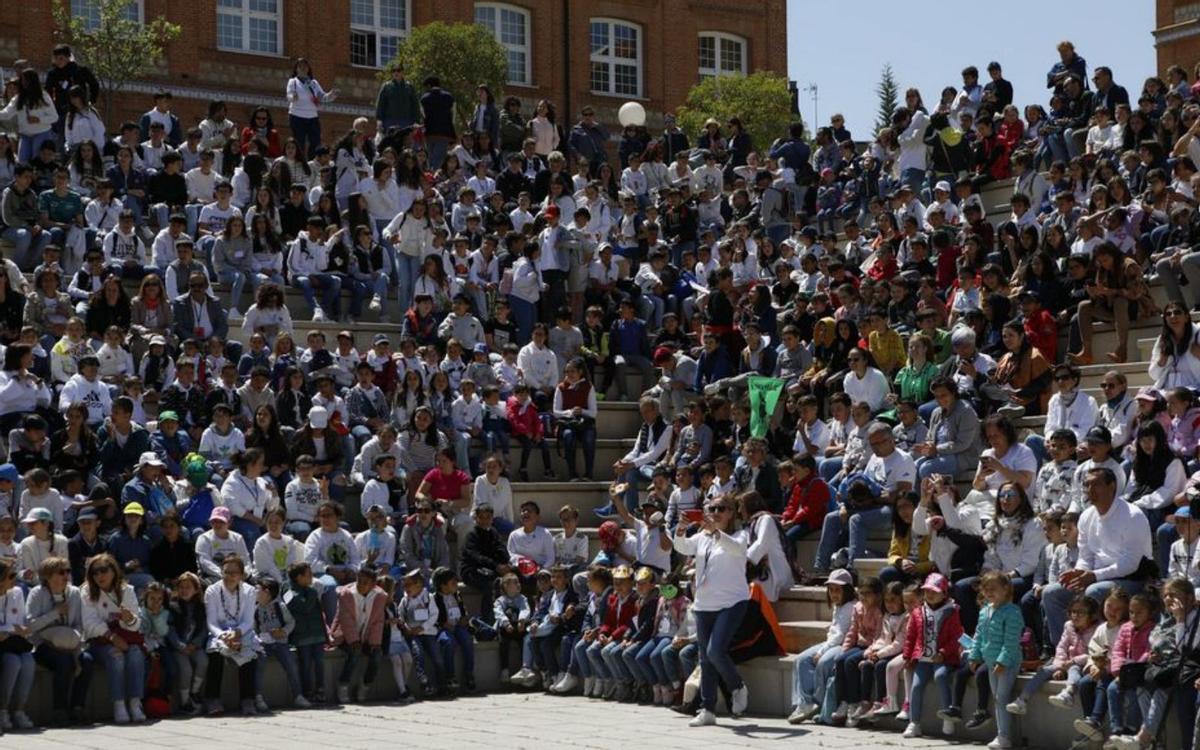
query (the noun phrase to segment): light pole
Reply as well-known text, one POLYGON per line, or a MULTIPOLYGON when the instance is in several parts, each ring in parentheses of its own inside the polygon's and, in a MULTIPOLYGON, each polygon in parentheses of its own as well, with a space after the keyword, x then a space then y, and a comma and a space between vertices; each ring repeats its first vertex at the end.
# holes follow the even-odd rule
POLYGON ((812 98, 814 107, 814 118, 812 127, 815 131, 815 128, 819 127, 819 100, 818 85, 815 83, 810 83, 804 87, 804 91, 810 94, 812 98))

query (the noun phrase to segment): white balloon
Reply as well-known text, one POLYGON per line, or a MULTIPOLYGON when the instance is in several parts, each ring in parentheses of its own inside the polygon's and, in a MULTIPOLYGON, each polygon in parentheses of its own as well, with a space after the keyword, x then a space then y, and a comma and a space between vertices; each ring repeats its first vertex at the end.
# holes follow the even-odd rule
POLYGON ((619 123, 623 126, 641 126, 645 124, 645 118, 646 114, 642 105, 634 100, 621 105, 618 114, 619 123))

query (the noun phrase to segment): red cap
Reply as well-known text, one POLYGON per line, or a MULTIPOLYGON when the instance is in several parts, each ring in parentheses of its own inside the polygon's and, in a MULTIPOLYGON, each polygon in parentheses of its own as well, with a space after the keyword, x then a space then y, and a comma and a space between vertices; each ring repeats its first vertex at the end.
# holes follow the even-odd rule
POLYGON ((558 218, 560 214, 560 211, 557 205, 551 204, 544 208, 543 215, 548 218, 558 218))
POLYGON ((653 358, 653 362, 656 364, 660 364, 666 360, 673 359, 674 354, 673 350, 665 346, 660 346, 654 351, 653 358))

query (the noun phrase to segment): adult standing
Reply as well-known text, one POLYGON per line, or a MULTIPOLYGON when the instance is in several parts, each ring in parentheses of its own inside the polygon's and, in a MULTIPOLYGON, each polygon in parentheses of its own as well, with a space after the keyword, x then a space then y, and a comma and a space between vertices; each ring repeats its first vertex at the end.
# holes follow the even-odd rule
POLYGON ((1132 504, 1118 499, 1116 478, 1112 470, 1104 467, 1091 468, 1083 481, 1090 505, 1079 518, 1078 560, 1073 568, 1061 574, 1058 582, 1048 585, 1043 591, 1042 599, 1050 642, 1057 643, 1063 631, 1070 603, 1079 593, 1101 603, 1113 588, 1119 587, 1131 593, 1140 592, 1147 577, 1144 573, 1144 562, 1152 559, 1152 539, 1149 523, 1141 510, 1132 504))
POLYGON ((794 583, 792 568, 782 526, 770 510, 766 498, 757 492, 750 491, 738 497, 743 526, 741 533, 747 545, 747 561, 751 567, 753 576, 762 586, 767 599, 774 604, 794 583))
POLYGON ((915 191, 920 191, 925 179, 927 164, 927 148, 923 138, 929 123, 929 118, 923 106, 919 91, 911 87, 905 94, 906 106, 898 109, 893 115, 892 122, 900 147, 898 163, 901 185, 908 185, 915 191))
POLYGON ((426 90, 419 100, 425 129, 424 134, 428 168, 433 171, 441 167, 451 143, 457 139, 454 123, 454 114, 455 104, 453 95, 441 88, 440 78, 430 75, 424 82, 426 90))
POLYGON ((382 139, 392 130, 409 128, 421 122, 421 105, 414 86, 406 79, 403 65, 394 62, 389 69, 390 79, 381 86, 377 95, 375 119, 377 132, 382 139))
POLYGON ((99 81, 91 69, 76 62, 73 56, 73 51, 69 45, 63 44, 55 47, 52 52, 52 65, 45 78, 45 90, 53 102, 60 119, 55 124, 55 132, 62 134, 66 115, 70 108, 70 93, 73 88, 80 87, 80 91, 86 98, 85 105, 97 102, 100 90, 99 81))
POLYGON ((697 643, 700 659, 702 708, 688 726, 708 726, 716 723, 715 710, 718 676, 732 692, 730 712, 739 717, 747 708, 749 693, 729 653, 731 642, 744 617, 750 592, 746 583, 747 543, 729 532, 733 519, 733 507, 729 500, 722 498, 710 501, 705 507, 700 533, 688 538, 685 523, 677 527, 674 546, 679 553, 694 558, 696 571, 693 595, 693 612, 695 616, 697 643))
POLYGON ((296 141, 300 157, 304 159, 315 158, 315 149, 321 144, 321 130, 318 110, 321 104, 334 101, 339 93, 335 90, 325 91, 314 77, 309 61, 301 56, 295 62, 291 76, 286 85, 286 96, 288 103, 289 126, 296 141))
POLYGON ((576 160, 584 159, 588 162, 589 176, 594 179, 599 175, 600 166, 607 163, 607 144, 610 136, 605 128, 596 122, 594 108, 587 104, 581 111, 581 119, 571 130, 568 137, 569 150, 576 160))
POLYGON ((94 664, 91 652, 79 650, 83 642, 82 602, 80 589, 71 583, 71 564, 65 557, 49 557, 42 561, 38 571, 41 583, 31 591, 26 602, 27 626, 30 632, 29 639, 34 647, 34 659, 53 673, 51 725, 61 725, 67 721, 83 722, 84 708, 94 664))
POLYGON ((60 120, 59 115, 51 98, 44 90, 37 72, 31 68, 26 68, 21 74, 17 84, 17 92, 0 113, 0 117, 16 117, 17 131, 19 136, 18 161, 29 164, 40 151, 42 143, 55 137, 51 127, 60 120))
POLYGON ((476 133, 487 133, 491 138, 490 143, 494 146, 500 142, 500 114, 496 105, 494 96, 490 88, 484 84, 479 84, 475 90, 477 101, 473 111, 471 121, 471 130, 476 133))

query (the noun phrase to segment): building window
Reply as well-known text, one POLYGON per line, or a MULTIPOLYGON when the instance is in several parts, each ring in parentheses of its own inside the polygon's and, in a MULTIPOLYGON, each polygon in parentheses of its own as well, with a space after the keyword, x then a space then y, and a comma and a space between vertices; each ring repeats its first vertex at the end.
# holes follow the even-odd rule
POLYGON ((491 31, 506 51, 508 63, 507 83, 525 86, 531 86, 530 12, 514 6, 496 3, 477 3, 475 7, 475 22, 491 31))
MULTIPOLYGON (((85 27, 89 30, 94 30, 100 26, 100 8, 97 0, 71 0, 71 10, 72 16, 80 18, 84 21, 85 27)), ((142 0, 138 0, 124 7, 122 14, 128 20, 141 23, 143 16, 142 0)))
POLYGON ((281 55, 282 0, 217 0, 217 46, 221 49, 242 52, 273 55, 281 55))
POLYGON ((396 56, 399 46, 409 33, 410 16, 408 0, 351 0, 350 8, 351 18, 350 41, 351 65, 382 68, 396 56))
POLYGON ((710 77, 733 74, 747 74, 746 43, 743 38, 719 32, 703 32, 698 36, 699 75, 702 80, 710 77))
POLYGON ((603 19, 592 19, 590 23, 590 88, 593 93, 606 95, 640 97, 642 90, 641 32, 639 27, 623 21, 603 19))

